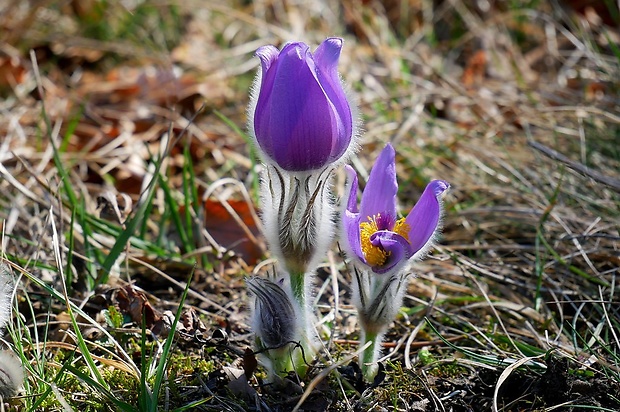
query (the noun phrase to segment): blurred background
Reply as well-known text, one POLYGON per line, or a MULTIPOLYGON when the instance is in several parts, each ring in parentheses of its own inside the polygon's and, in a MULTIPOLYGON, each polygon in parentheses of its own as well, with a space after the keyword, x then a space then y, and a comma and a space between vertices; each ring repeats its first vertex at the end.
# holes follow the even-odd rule
MULTIPOLYGON (((245 132, 247 98, 259 61, 253 54, 259 46, 302 40, 314 48, 328 36, 345 38, 339 71, 359 106, 363 132, 358 153, 350 162, 363 177, 386 142, 396 146, 401 208, 409 211, 428 181, 440 177, 453 185, 445 200, 444 234, 435 253, 415 268, 406 303, 386 346, 389 357, 388 387, 374 388, 373 399, 411 408, 425 390, 403 392, 403 385, 421 385, 412 364, 429 374, 422 381, 438 392, 463 391, 440 402, 457 410, 489 410, 494 386, 504 366, 499 360, 538 356, 554 349, 571 367, 553 361, 517 376, 521 385, 504 385, 499 396, 509 406, 553 405, 578 399, 584 404, 616 410, 618 387, 618 304, 614 288, 620 262, 620 109, 620 16, 616 2, 601 0, 544 1, 318 0, 197 1, 3 0, 0 4, 0 213, 3 255, 53 285, 58 285, 47 221, 51 215, 60 220, 68 249, 78 255, 70 266, 70 291, 76 299, 89 299, 98 288, 113 287, 128 276, 150 296, 153 307, 163 312, 177 299, 194 261, 198 262, 189 303, 210 321, 197 329, 221 325, 240 349, 250 344, 243 278, 267 255, 256 218, 257 160, 245 132), (580 369, 592 373, 577 375, 587 383, 602 379, 590 400, 583 400, 568 382, 580 369), (148 208, 140 206, 161 154, 165 160, 148 208), (131 244, 132 263, 114 264, 124 250, 118 236, 131 244), (144 218, 131 235, 123 224, 139 210, 144 218), (111 207, 114 226, 100 224, 102 204, 111 207), (448 372, 438 366, 461 357, 471 360, 448 372), (482 365, 490 372, 482 377, 471 372, 482 365), (422 346, 430 356, 422 359, 415 353, 422 346), (588 357, 595 366, 579 363, 588 357), (168 279, 143 262, 156 266, 168 279)), ((350 274, 334 252, 318 278, 341 285, 323 288, 315 300, 340 349, 347 351, 356 338, 347 280, 350 274), (336 295, 343 304, 341 312, 331 312, 336 295)), ((221 371, 227 357, 240 358, 240 350, 219 354, 213 370, 221 371)), ((335 188, 341 192, 345 175, 337 175, 335 188)), ((333 404, 347 411, 342 393, 333 404)), ((358 392, 351 402, 366 410, 358 392)))

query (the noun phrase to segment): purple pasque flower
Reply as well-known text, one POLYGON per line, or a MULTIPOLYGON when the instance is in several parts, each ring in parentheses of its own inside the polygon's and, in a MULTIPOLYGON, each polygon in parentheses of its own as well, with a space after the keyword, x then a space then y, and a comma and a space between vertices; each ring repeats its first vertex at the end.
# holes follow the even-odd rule
POLYGON ((270 45, 259 48, 256 53, 261 62, 260 83, 258 90, 254 90, 249 110, 250 129, 265 156, 284 170, 292 172, 317 170, 340 159, 350 146, 353 134, 354 124, 351 108, 343 89, 337 68, 343 41, 339 38, 327 38, 312 54, 307 44, 300 42, 292 42, 285 45, 281 51, 270 45))
POLYGON ((375 274, 396 273, 411 260, 421 258, 430 246, 439 225, 441 213, 440 196, 450 185, 442 180, 435 180, 429 183, 415 206, 405 218, 397 219, 396 207, 398 186, 396 178, 395 161, 395 151, 389 143, 381 153, 372 169, 358 210, 357 199, 358 180, 355 172, 349 165, 347 168, 351 181, 349 196, 346 208, 343 215, 343 226, 350 253, 372 269, 375 274))

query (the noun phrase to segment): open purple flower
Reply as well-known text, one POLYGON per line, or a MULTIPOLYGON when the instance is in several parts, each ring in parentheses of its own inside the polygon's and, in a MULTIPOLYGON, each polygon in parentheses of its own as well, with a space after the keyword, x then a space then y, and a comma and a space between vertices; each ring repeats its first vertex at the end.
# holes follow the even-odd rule
POLYGON ((428 184, 421 197, 406 218, 397 219, 396 208, 396 197, 398 188, 395 167, 395 153, 393 147, 388 144, 380 155, 372 169, 358 211, 357 198, 358 180, 355 172, 349 165, 347 168, 351 181, 350 191, 347 205, 343 215, 343 221, 345 234, 351 254, 368 266, 377 274, 395 273, 412 259, 421 258, 430 245, 439 224, 441 212, 440 196, 450 185, 442 180, 435 180, 428 184))
POLYGON ((389 143, 381 153, 370 174, 359 208, 357 202, 358 182, 356 172, 347 165, 347 171, 350 176, 350 190, 347 204, 343 214, 343 236, 346 240, 347 252, 356 262, 353 280, 353 300, 357 310, 361 328, 360 347, 368 347, 360 354, 359 361, 365 380, 372 382, 378 371, 377 361, 380 354, 383 337, 402 304, 404 294, 406 290, 408 273, 404 269, 408 263, 423 256, 430 246, 439 224, 441 213, 440 195, 449 187, 447 181, 435 180, 428 184, 421 197, 406 218, 397 219, 396 198, 398 188, 396 177, 394 148, 389 143))
POLYGON ((354 127, 351 109, 341 83, 337 68, 343 41, 338 38, 327 38, 312 54, 305 43, 295 42, 286 44, 281 51, 271 45, 259 48, 256 53, 261 62, 260 87, 256 97, 256 90, 249 110, 250 128, 265 156, 284 170, 293 172, 317 170, 341 158, 350 146, 354 127))

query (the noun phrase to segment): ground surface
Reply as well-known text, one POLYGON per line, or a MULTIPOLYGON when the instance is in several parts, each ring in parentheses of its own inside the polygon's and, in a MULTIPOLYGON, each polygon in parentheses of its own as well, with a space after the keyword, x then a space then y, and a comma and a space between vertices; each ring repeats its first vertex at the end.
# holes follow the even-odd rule
MULTIPOLYGON (((324 2, 302 1, 161 2, 88 1, 5 2, 0 8, 0 220, 3 259, 17 280, 14 321, 7 326, 6 344, 25 364, 26 380, 18 396, 4 400, 7 410, 55 411, 154 410, 262 411, 319 410, 501 411, 620 410, 620 307, 615 289, 620 261, 620 99, 620 42, 618 10, 602 1, 572 1, 563 3, 405 0, 324 2), (416 265, 403 309, 387 335, 381 377, 374 385, 363 384, 350 355, 356 350, 358 331, 351 301, 349 268, 335 245, 317 274, 316 308, 327 348, 306 379, 291 378, 269 386, 252 352, 244 276, 267 269, 259 263, 268 258, 257 217, 257 160, 244 133, 248 91, 259 61, 252 55, 259 46, 301 39, 314 47, 329 35, 346 39, 339 71, 359 103, 364 132, 351 163, 365 177, 386 141, 396 146, 401 208, 406 214, 431 178, 450 181, 440 242, 429 258, 416 265), (176 334, 168 334, 176 313, 182 313, 176 334)), ((337 174, 334 187, 341 196, 345 174, 337 174)))

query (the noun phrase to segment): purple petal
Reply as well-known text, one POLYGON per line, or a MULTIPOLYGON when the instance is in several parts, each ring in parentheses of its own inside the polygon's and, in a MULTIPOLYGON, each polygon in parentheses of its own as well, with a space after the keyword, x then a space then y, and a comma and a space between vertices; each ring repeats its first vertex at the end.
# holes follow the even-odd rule
POLYGON ((346 164, 345 168, 350 180, 350 190, 346 209, 345 210, 342 219, 348 245, 351 250, 362 262, 367 263, 361 249, 360 236, 360 216, 358 212, 357 203, 358 177, 356 173, 352 167, 346 164))
POLYGON ((441 213, 441 206, 439 198, 444 191, 449 187, 448 183, 442 180, 434 180, 428 184, 419 200, 406 218, 406 223, 410 226, 409 237, 409 241, 414 253, 422 249, 430 241, 438 226, 441 213))
POLYGON ((280 52, 275 46, 271 45, 267 45, 259 48, 256 52, 256 56, 260 59, 262 68, 262 76, 264 80, 265 76, 273 62, 275 62, 280 52))
POLYGON ((314 54, 314 60, 316 64, 317 77, 319 82, 323 87, 327 96, 332 103, 338 116, 339 125, 342 129, 333 143, 332 155, 337 158, 341 156, 348 147, 351 139, 353 124, 351 111, 348 100, 342 86, 337 69, 340 55, 343 45, 343 40, 339 38, 328 38, 318 47, 314 54))
POLYGON ((409 242, 402 236, 394 232, 386 230, 382 230, 374 233, 370 238, 372 245, 382 248, 384 251, 389 252, 389 256, 386 262, 381 266, 372 268, 375 273, 382 274, 394 269, 397 265, 404 264, 413 254, 413 250, 409 242))
POLYGON ((257 140, 264 152, 284 169, 291 171, 314 170, 338 159, 348 148, 352 135, 351 112, 338 78, 337 67, 339 53, 342 43, 340 39, 329 39, 319 47, 319 62, 322 67, 317 66, 314 58, 305 43, 288 43, 274 60, 274 50, 268 47, 259 49, 261 62, 266 72, 263 77, 254 116, 254 128, 257 140))
POLYGON ((333 80, 337 80, 335 84, 339 84, 339 79, 337 73, 337 67, 340 55, 343 45, 343 40, 339 38, 326 38, 314 52, 314 58, 318 67, 320 68, 322 72, 331 76, 335 76, 333 80))
POLYGON ((309 170, 320 168, 330 159, 333 137, 338 134, 338 123, 334 119, 336 115, 334 109, 317 80, 311 55, 306 45, 292 42, 284 48, 265 78, 266 87, 261 86, 254 122, 257 140, 262 149, 283 168, 290 171, 309 170), (266 89, 271 85, 271 90, 266 89))
POLYGON ((392 217, 396 217, 396 198, 398 187, 396 179, 395 162, 395 152, 392 146, 388 143, 381 153, 372 169, 361 200, 360 213, 363 219, 379 214, 387 214, 392 217))
POLYGON ((353 168, 349 165, 345 165, 345 170, 347 173, 351 183, 350 186, 350 190, 347 205, 347 211, 357 214, 358 212, 357 200, 358 180, 357 174, 353 168))

